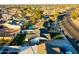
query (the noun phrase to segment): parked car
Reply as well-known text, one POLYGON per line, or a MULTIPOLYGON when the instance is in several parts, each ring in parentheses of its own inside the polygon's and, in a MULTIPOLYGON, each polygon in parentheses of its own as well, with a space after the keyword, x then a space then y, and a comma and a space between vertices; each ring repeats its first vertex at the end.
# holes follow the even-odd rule
POLYGON ((1 20, 0 19, 0 24, 5 23, 7 21, 1 20))
POLYGON ((39 44, 44 42, 48 40, 48 39, 41 37, 35 37, 37 38, 32 38, 30 41, 31 44, 39 44))

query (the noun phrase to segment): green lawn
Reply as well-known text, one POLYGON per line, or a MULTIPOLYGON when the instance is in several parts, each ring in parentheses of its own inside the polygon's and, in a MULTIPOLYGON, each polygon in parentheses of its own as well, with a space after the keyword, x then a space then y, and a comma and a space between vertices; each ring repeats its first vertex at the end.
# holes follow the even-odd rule
POLYGON ((58 36, 57 34, 54 38, 53 36, 53 39, 62 39, 63 37, 64 36, 58 34, 58 36))

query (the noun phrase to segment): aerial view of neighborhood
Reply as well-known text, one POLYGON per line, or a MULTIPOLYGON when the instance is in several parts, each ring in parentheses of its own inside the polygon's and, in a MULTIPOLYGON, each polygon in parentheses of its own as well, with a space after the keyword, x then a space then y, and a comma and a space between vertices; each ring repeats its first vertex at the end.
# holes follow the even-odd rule
POLYGON ((79 52, 79 5, 71 4, 63 4, 57 5, 59 4, 55 4, 50 5, 0 5, 0 54, 78 54, 79 52))

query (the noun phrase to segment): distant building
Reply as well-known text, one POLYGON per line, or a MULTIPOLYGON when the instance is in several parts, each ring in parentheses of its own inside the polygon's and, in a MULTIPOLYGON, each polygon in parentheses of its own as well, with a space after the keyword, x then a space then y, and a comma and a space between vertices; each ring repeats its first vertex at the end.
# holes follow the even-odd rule
POLYGON ((9 12, 12 16, 13 15, 19 10, 15 7, 11 7, 13 8, 10 8, 9 12))
POLYGON ((2 14, 2 17, 6 22, 9 18, 10 20, 12 16, 9 14, 2 14))

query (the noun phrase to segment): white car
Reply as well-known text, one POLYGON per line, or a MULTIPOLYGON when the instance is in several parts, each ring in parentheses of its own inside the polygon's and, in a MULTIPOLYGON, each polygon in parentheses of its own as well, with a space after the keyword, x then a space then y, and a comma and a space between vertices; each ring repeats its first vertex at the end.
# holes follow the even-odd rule
POLYGON ((48 39, 41 37, 37 37, 30 40, 31 45, 32 44, 39 44, 41 41, 41 43, 48 40, 48 39))

